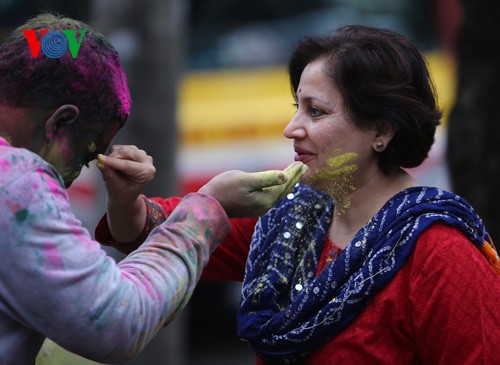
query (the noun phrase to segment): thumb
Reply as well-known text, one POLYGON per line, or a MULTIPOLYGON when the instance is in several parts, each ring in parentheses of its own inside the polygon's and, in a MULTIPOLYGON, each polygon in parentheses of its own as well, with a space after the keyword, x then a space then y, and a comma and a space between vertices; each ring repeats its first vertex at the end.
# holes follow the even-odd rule
POLYGON ((116 157, 107 156, 100 154, 97 157, 98 162, 97 165, 101 171, 105 170, 107 168, 111 169, 125 173, 128 169, 133 169, 133 161, 125 159, 116 158, 116 157))
POLYGON ((146 177, 152 174, 154 177, 155 168, 150 164, 146 164, 132 160, 106 156, 100 154, 96 157, 98 158, 98 162, 97 166, 101 171, 104 174, 110 171, 120 174, 122 177, 126 177, 132 181, 142 181, 146 177))
POLYGON ((285 184, 286 180, 287 179, 283 171, 279 170, 269 170, 265 171, 251 173, 250 175, 252 178, 251 184, 249 187, 251 191, 256 191, 261 190, 268 187, 285 184))
POLYGON ((98 154, 97 157, 97 163, 96 165, 100 171, 103 176, 106 176, 108 172, 106 168, 106 156, 102 155, 103 154, 98 154))
POLYGON ((290 164, 283 172, 285 175, 287 180, 282 189, 279 189, 282 191, 274 190, 278 195, 277 200, 280 200, 286 196, 290 192, 293 190, 296 184, 300 179, 308 170, 308 166, 302 163, 297 161, 290 164))
POLYGON ((278 170, 270 170, 259 172, 253 173, 254 182, 251 187, 253 191, 259 190, 274 186, 286 184, 289 187, 293 187, 304 173, 307 171, 307 166, 301 162, 296 161, 290 164, 287 168, 282 171, 278 170))
POLYGON ((294 162, 293 162, 286 168, 283 171, 286 177, 287 184, 294 185, 295 185, 300 178, 308 169, 307 164, 306 166, 303 162, 296 161, 294 162))
POLYGON ((118 181, 119 179, 116 174, 116 170, 110 166, 109 159, 105 156, 101 154, 100 153, 97 157, 97 166, 102 175, 104 181, 105 181, 107 185, 108 183, 112 185, 118 181))

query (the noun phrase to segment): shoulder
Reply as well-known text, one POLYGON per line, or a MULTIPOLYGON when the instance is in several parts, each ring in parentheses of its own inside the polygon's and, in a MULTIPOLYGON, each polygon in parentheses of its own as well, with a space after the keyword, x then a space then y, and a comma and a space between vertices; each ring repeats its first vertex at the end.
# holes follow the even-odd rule
MULTIPOLYGON (((30 217, 46 217, 50 214, 57 214, 57 218, 61 216, 61 209, 69 212, 69 200, 61 177, 54 168, 39 156, 25 149, 2 146, 0 150, 0 199, 1 203, 0 214, 4 221, 13 214, 18 219, 27 216, 28 212, 30 217)), ((24 224, 29 219, 21 219, 24 224)))
POLYGON ((413 267, 418 276, 427 276, 427 277, 447 275, 458 277, 465 275, 469 275, 473 272, 483 274, 493 279, 496 274, 481 252, 480 248, 475 244, 459 229, 440 222, 432 225, 419 236, 413 255, 413 267))
POLYGON ((500 281, 497 274, 481 253, 480 249, 458 229, 442 223, 436 223, 428 228, 418 239, 413 256, 409 263, 410 270, 409 295, 415 341, 420 349, 420 355, 425 363, 461 363, 465 364, 488 363, 498 363, 498 352, 493 350, 499 339, 498 324, 500 320, 500 312, 498 305, 500 298, 500 281))
POLYGON ((451 254, 460 254, 464 252, 471 252, 478 251, 478 249, 471 240, 464 235, 464 233, 457 228, 441 222, 437 222, 432 225, 419 236, 416 247, 416 253, 428 255, 440 255, 444 254, 447 256, 451 254))
POLYGON ((24 177, 31 177, 36 179, 42 175, 48 175, 57 181, 57 183, 64 187, 62 179, 57 171, 48 163, 38 155, 26 149, 7 146, 0 146, 0 167, 1 175, 0 179, 2 188, 3 188, 17 182, 22 183, 24 177))

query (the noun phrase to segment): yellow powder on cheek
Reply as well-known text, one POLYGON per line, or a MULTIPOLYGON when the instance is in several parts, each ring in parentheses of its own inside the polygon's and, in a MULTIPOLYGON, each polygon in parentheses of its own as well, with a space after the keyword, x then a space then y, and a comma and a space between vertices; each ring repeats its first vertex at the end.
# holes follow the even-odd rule
POLYGON ((352 162, 359 156, 353 152, 339 154, 341 151, 335 150, 332 154, 337 155, 327 160, 327 166, 316 170, 313 174, 312 180, 314 181, 314 185, 318 185, 323 190, 334 198, 336 207, 339 208, 339 213, 343 213, 349 208, 350 204, 349 195, 355 190, 354 177, 354 173, 358 170, 358 166, 352 162))

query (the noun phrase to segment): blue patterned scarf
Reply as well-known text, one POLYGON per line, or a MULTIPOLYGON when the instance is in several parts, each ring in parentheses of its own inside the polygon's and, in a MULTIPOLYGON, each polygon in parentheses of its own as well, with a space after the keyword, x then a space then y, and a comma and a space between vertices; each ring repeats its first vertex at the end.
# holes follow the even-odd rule
POLYGON ((335 336, 346 327, 363 311, 369 300, 393 278, 412 252, 419 235, 435 222, 440 221, 459 229, 479 248, 491 243, 481 220, 467 201, 456 195, 436 188, 426 187, 409 188, 395 195, 384 206, 354 237, 346 249, 315 278, 324 242, 330 226, 333 209, 333 201, 329 196, 299 183, 296 189, 258 221, 250 249, 242 291, 242 297, 238 314, 238 335, 249 342, 258 355, 272 364, 288 364, 300 362, 310 353, 335 336))

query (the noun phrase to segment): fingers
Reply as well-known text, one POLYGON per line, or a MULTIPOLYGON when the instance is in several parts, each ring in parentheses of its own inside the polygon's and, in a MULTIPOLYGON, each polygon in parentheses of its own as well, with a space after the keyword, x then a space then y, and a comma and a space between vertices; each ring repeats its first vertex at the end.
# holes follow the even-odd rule
POLYGON ((98 157, 98 163, 97 165, 103 173, 109 169, 119 172, 130 179, 139 182, 149 182, 154 178, 156 171, 155 167, 151 163, 139 162, 107 156, 101 155, 101 153, 98 157))
POLYGON ((148 162, 152 163, 152 157, 148 155, 145 151, 133 145, 112 145, 108 151, 107 156, 140 162, 148 162))
POLYGON ((300 162, 294 162, 287 167, 284 171, 284 173, 287 178, 287 182, 283 186, 278 188, 274 188, 274 197, 276 202, 284 198, 287 194, 291 192, 295 186, 302 176, 306 173, 308 169, 307 165, 300 162))
POLYGON ((307 166, 300 162, 294 162, 282 171, 278 170, 270 170, 258 172, 250 174, 253 178, 252 191, 259 190, 274 186, 279 185, 287 184, 293 187, 300 178, 307 170, 307 166))
POLYGON ((286 177, 286 184, 292 187, 297 183, 301 176, 305 174, 306 173, 308 169, 307 165, 297 161, 292 163, 286 168, 283 171, 286 177))
MULTIPOLYGON (((263 204, 263 213, 269 209, 279 201, 283 199, 288 193, 292 191, 297 182, 299 181, 300 177, 306 173, 308 169, 307 165, 306 165, 301 162, 294 162, 285 169, 282 172, 285 177, 286 181, 284 184, 278 184, 263 186, 260 191, 255 191, 255 193, 260 195, 259 201, 263 204)), ((270 178, 277 174, 277 171, 265 171, 262 173, 270 173, 267 175, 263 174, 259 177, 270 178)), ((269 178, 267 182, 271 181, 269 178)))
POLYGON ((153 159, 144 151, 132 145, 114 145, 109 150, 106 157, 102 154, 98 155, 98 167, 102 168, 106 166, 125 173, 127 173, 130 168, 131 172, 141 164, 148 165, 153 165, 153 159))
POLYGON ((156 170, 153 164, 153 159, 144 151, 132 145, 115 145, 110 148, 107 156, 100 154, 96 157, 98 161, 97 165, 103 175, 104 179, 108 182, 117 182, 123 179, 127 181, 139 184, 144 184, 149 182, 155 178, 156 170))
POLYGON ((214 177, 206 184, 197 191, 209 195, 220 202, 230 217, 242 217, 259 216, 265 213, 292 190, 299 179, 307 170, 307 166, 300 162, 295 162, 282 171, 278 170, 271 170, 252 173, 248 173, 238 170, 232 170, 224 172, 214 177))
POLYGON ((264 188, 284 184, 286 180, 285 174, 279 170, 269 170, 265 171, 251 173, 249 175, 252 179, 249 186, 251 192, 252 191, 264 189, 264 188))

